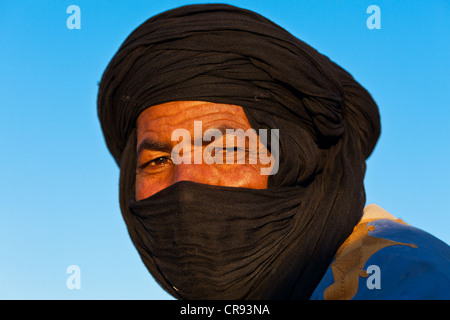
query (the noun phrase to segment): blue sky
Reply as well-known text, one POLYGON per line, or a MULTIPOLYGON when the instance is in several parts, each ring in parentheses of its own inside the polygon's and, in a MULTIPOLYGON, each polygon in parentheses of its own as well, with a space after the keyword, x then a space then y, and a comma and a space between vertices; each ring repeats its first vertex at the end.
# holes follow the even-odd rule
MULTIPOLYGON (((118 169, 105 146, 96 114, 97 84, 107 64, 125 38, 140 24, 153 15, 184 4, 201 3, 205 1, 108 1, 104 0, 14 1, 0 0, 0 299, 167 299, 171 298, 153 280, 142 263, 128 236, 118 205, 118 169), (66 268, 76 264, 81 270, 81 289, 68 290, 66 268), (65 11, 72 4, 81 8, 81 29, 68 30, 66 22, 70 15, 65 11)), ((277 23, 345 68, 371 93, 379 106, 382 120, 382 135, 370 160, 365 181, 368 203, 376 203, 407 222, 432 234, 449 244, 450 180, 450 104, 447 96, 450 91, 450 29, 449 24, 450 4, 447 0, 415 1, 386 0, 260 1, 220 1, 256 11, 277 23), (381 29, 369 30, 365 24, 370 15, 365 10, 371 5, 378 5, 381 11, 381 29)))

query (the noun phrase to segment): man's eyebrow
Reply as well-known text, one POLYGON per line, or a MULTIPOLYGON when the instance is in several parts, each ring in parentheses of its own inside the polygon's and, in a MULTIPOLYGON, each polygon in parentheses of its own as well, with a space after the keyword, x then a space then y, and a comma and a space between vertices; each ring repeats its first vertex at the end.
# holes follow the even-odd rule
MULTIPOLYGON (((156 140, 149 138, 145 138, 139 145, 137 149, 137 156, 139 157, 140 153, 144 150, 160 151, 163 152, 171 153, 173 148, 172 144, 169 142, 164 142, 156 140)), ((215 129, 221 131, 222 135, 226 135, 228 130, 238 130, 232 126, 226 124, 222 124, 224 125, 214 126, 206 129, 205 132, 210 129, 215 129)), ((203 141, 204 133, 202 133, 202 141, 199 141, 201 145, 209 144, 211 141, 203 141)))
POLYGON ((229 125, 225 124, 222 124, 217 126, 212 126, 206 129, 203 134, 202 137, 202 142, 198 144, 201 144, 206 145, 210 143, 212 137, 209 136, 204 134, 209 130, 219 130, 223 137, 224 136, 227 134, 227 130, 237 130, 237 129, 229 125), (206 141, 205 139, 206 136, 206 141))
POLYGON ((137 155, 139 156, 142 151, 145 150, 160 151, 169 153, 171 152, 173 147, 171 143, 154 140, 150 138, 145 138, 139 145, 137 149, 137 155))

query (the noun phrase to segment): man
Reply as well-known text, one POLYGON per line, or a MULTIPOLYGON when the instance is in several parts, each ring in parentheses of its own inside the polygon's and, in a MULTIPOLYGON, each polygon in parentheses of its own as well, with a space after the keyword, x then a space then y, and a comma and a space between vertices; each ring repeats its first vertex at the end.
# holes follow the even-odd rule
POLYGON ((105 71, 99 88, 98 111, 107 146, 120 167, 120 197, 121 209, 131 238, 147 268, 162 287, 178 299, 396 299, 449 298, 450 248, 434 237, 410 226, 374 205, 366 207, 363 182, 366 158, 371 154, 381 132, 378 109, 370 94, 343 69, 272 22, 253 12, 227 5, 212 4, 186 6, 162 13, 143 23, 123 43, 105 71), (387 286, 380 287, 379 272, 387 286))

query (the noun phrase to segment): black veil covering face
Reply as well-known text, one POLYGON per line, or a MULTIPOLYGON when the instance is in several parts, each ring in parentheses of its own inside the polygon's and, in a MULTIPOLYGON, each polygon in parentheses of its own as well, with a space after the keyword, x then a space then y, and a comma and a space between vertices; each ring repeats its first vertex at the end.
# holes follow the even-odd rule
POLYGON ((380 120, 377 106, 368 92, 348 73, 329 59, 269 20, 253 12, 228 5, 209 4, 186 6, 167 11, 149 19, 131 33, 110 62, 101 80, 98 97, 98 113, 107 146, 120 168, 120 200, 122 213, 132 240, 147 268, 162 287, 178 299, 308 299, 323 276, 337 249, 350 234, 360 218, 365 204, 364 179, 366 158, 371 154, 380 134, 380 120), (253 129, 279 129, 279 171, 270 177, 266 190, 211 186, 192 182, 179 182, 144 200, 135 201, 136 119, 142 111, 151 106, 167 102, 189 100, 241 105, 253 129))

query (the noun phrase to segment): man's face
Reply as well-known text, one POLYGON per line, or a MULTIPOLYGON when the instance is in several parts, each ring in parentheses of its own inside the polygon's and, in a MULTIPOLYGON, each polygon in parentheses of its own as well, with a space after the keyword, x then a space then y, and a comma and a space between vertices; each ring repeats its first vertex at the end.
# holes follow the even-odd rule
MULTIPOLYGON (((141 113, 137 120, 137 156, 136 179, 136 200, 142 200, 179 181, 186 180, 211 185, 260 189, 267 188, 268 175, 261 175, 261 169, 270 166, 261 163, 260 158, 256 156, 249 139, 240 148, 227 142, 236 141, 232 129, 241 129, 245 131, 251 128, 243 109, 239 106, 196 101, 178 101, 152 106, 141 113), (180 155, 184 161, 180 162, 175 161, 174 154, 180 155), (208 155, 214 157, 215 161, 210 161, 204 158, 208 155), (245 154, 245 161, 236 161, 241 156, 245 154), (181 129, 184 139, 179 135, 181 129), (249 161, 252 157, 257 160, 249 161), (221 132, 221 138, 217 133, 221 132)), ((267 156, 267 150, 263 149, 259 143, 257 153, 264 152, 267 156)))

